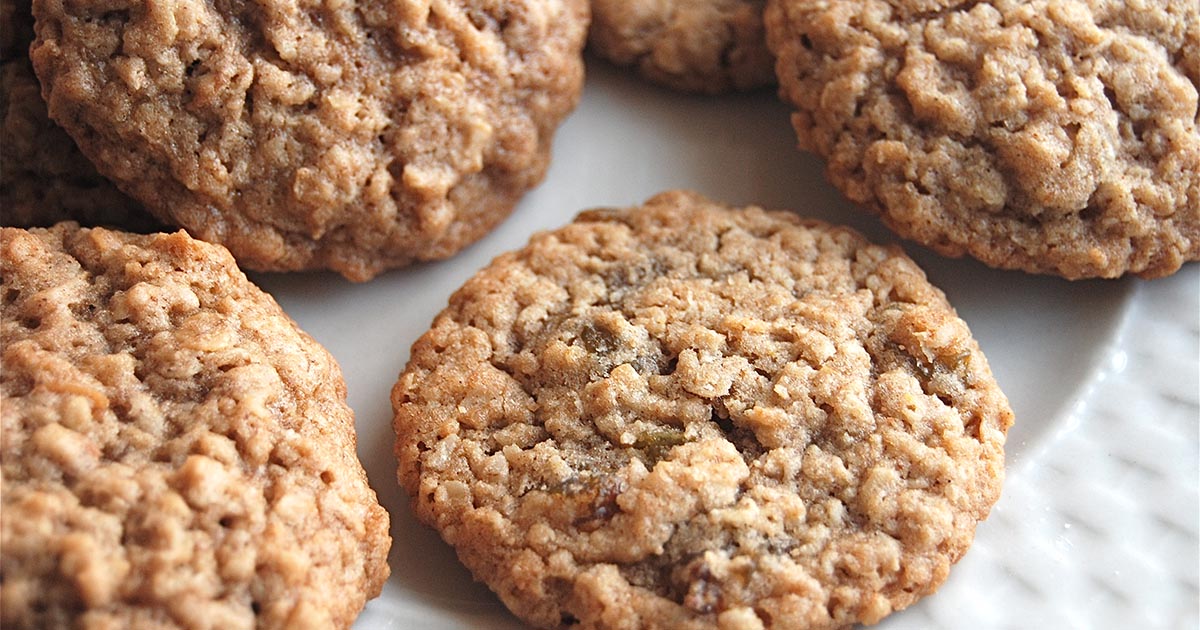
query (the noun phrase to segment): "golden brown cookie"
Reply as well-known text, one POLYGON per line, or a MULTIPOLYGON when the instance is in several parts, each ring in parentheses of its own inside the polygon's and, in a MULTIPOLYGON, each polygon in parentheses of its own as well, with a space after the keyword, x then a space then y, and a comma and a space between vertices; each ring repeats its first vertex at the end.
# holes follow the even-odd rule
POLYGON ((71 219, 90 225, 110 225, 137 231, 151 231, 160 226, 136 202, 121 193, 93 167, 66 133, 48 118, 45 103, 28 57, 28 48, 33 39, 33 21, 28 0, 0 0, 0 18, 3 22, 3 36, 0 42, 0 224, 19 227, 48 226, 62 220, 71 219))
POLYGON ((592 0, 593 19, 589 34, 590 50, 619 65, 635 67, 643 76, 655 82, 682 91, 714 94, 734 90, 749 90, 774 83, 773 60, 766 46, 762 20, 764 0, 592 0))
POLYGON ((439 530, 478 579, 486 582, 518 617, 542 628, 674 629, 839 628, 874 622, 935 590, 971 542, 976 526, 998 497, 1003 475, 1003 445, 1012 414, 968 328, 916 265, 896 249, 873 246, 852 230, 755 208, 731 210, 689 192, 659 194, 643 207, 585 212, 568 227, 536 235, 525 249, 501 256, 462 287, 413 348, 410 362, 393 390, 400 482, 412 494, 417 517, 439 530))
POLYGON ((365 280, 386 269, 451 255, 495 226, 545 173, 554 129, 577 102, 582 80, 582 54, 588 11, 586 0, 452 0, 305 4, 277 1, 250 3, 175 2, 35 0, 37 38, 30 55, 46 92, 51 117, 64 126, 101 171, 161 218, 184 227, 199 238, 225 244, 244 267, 263 270, 333 269, 354 280, 365 280))
POLYGON ((994 267, 1060 275, 1067 278, 1114 277, 1127 273, 1150 277, 1169 275, 1187 261, 1200 259, 1200 138, 1197 97, 1200 86, 1200 4, 1193 0, 1153 0, 1138 4, 1092 0, 828 0, 769 0, 766 22, 770 45, 777 56, 781 94, 797 109, 792 119, 802 147, 828 159, 827 175, 849 198, 875 212, 896 232, 948 256, 970 255, 994 267))
POLYGON ((241 273, 226 250, 177 233, 140 236, 65 223, 48 230, 0 229, 0 344, 4 369, 0 373, 0 603, 0 625, 6 628, 348 629, 367 599, 378 594, 387 575, 388 515, 378 503, 356 456, 353 420, 340 370, 332 358, 241 273))

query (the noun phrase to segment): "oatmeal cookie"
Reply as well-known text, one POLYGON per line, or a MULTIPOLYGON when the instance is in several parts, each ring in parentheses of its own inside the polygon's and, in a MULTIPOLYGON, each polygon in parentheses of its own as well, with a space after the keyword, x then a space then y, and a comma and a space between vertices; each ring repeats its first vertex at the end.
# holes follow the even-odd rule
POLYGON ((659 0, 592 0, 593 19, 589 34, 590 50, 619 65, 636 67, 641 74, 652 81, 681 91, 711 93, 753 89, 774 83, 773 60, 766 46, 762 17, 765 0, 681 0, 670 2, 659 0))
POLYGON ((410 362, 393 390, 400 482, 413 497, 417 517, 438 529, 477 578, 487 583, 516 615, 541 628, 682 629, 838 628, 875 622, 938 588, 998 496, 1003 476, 1003 445, 1012 414, 968 328, 915 264, 896 249, 871 245, 853 231, 787 214, 725 208, 689 192, 662 193, 640 208, 588 211, 566 228, 536 235, 525 249, 501 256, 467 283, 414 346, 410 362))
POLYGON ((365 280, 388 268, 449 256, 489 231, 545 173, 554 131, 579 98, 588 9, 586 0, 368 0, 352 3, 241 2, 96 0, 34 0, 37 38, 30 53, 53 118, 67 129, 100 170, 160 218, 188 229, 196 237, 226 245, 244 267, 261 270, 333 269, 354 280, 365 280))
POLYGON ((378 594, 387 575, 388 521, 356 457, 353 421, 340 371, 332 358, 241 273, 226 250, 177 233, 141 236, 65 223, 50 229, 0 229, 0 344, 4 369, 0 373, 0 546, 0 625, 6 628, 306 628, 348 628, 368 598, 378 594))
POLYGON ((827 158, 828 177, 853 201, 864 204, 901 235, 949 256, 970 255, 991 266, 1069 277, 1163 276, 1200 257, 1200 132, 1197 94, 1200 89, 1200 4, 1193 0, 1152 0, 1136 4, 1095 0, 827 0, 769 0, 765 21, 770 45, 777 56, 781 94, 797 109, 792 119, 801 147, 827 158))
POLYGON ((0 18, 3 24, 3 36, 0 40, 0 224, 19 227, 48 226, 67 218, 93 225, 110 225, 137 231, 151 231, 160 227, 136 202, 121 193, 91 165, 65 132, 49 119, 28 55, 28 48, 33 39, 33 22, 28 0, 0 0, 0 18))

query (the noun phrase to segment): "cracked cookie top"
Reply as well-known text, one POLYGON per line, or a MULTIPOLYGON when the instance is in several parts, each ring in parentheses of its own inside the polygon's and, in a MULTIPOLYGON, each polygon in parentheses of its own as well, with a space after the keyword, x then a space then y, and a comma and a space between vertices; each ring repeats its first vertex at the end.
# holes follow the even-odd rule
POLYGON ((784 213, 726 208, 692 193, 671 191, 636 208, 588 211, 565 228, 536 235, 523 250, 501 256, 464 285, 413 348, 410 361, 393 390, 400 481, 412 496, 417 517, 438 529, 477 578, 487 583, 518 616, 544 628, 836 628, 875 621, 937 589, 998 496, 1003 476, 1003 444, 1012 414, 968 328, 915 264, 896 249, 871 245, 853 231, 784 213))
POLYGON ((685 0, 670 2, 655 0, 592 0, 593 17, 589 35, 590 50, 619 65, 635 67, 646 78, 663 85, 686 92, 713 93, 753 89, 774 83, 773 60, 766 46, 762 17, 765 0, 685 0))
POLYGON ((554 130, 576 103, 582 85, 582 58, 588 11, 586 0, 415 0, 338 3, 269 1, 252 3, 35 0, 37 37, 31 53, 52 117, 68 131, 97 168, 164 221, 184 227, 196 237, 226 245, 244 267, 262 270, 333 269, 354 280, 365 280, 386 269, 451 255, 484 234, 508 214, 521 195, 544 176, 554 130))
POLYGON ((272 299, 244 278, 225 249, 189 238, 184 232, 139 236, 65 223, 48 230, 0 228, 0 349, 4 366, 0 375, 0 625, 6 628, 305 629, 349 628, 368 598, 378 594, 388 574, 388 515, 377 502, 355 453, 355 433, 341 373, 331 356, 292 322, 272 299))
POLYGON ((950 256, 970 255, 991 266, 1075 278, 1119 276, 1127 272, 1153 278, 1173 273, 1186 261, 1200 259, 1200 17, 1200 5, 1194 0, 1156 0, 1135 4, 1105 0, 769 0, 766 21, 769 43, 777 57, 781 94, 797 109, 792 119, 801 147, 827 158, 827 175, 849 198, 880 214, 885 223, 902 235, 950 256))

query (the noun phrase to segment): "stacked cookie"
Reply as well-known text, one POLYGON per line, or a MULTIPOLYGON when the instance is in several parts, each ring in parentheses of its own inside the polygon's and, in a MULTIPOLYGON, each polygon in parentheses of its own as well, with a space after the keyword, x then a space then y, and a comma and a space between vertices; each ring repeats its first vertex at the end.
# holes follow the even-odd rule
MULTIPOLYGON (((992 266, 1072 278, 1167 275, 1200 256, 1200 9, 1193 1, 1157 0, 1140 9, 1081 0, 964 2, 768 0, 606 2, 578 0, 453 0, 341 3, 5 2, 1 197, 6 225, 48 225, 65 218, 150 231, 168 223, 191 233, 138 235, 69 223, 0 232, 3 468, 1 619, 15 627, 348 627, 387 577, 388 522, 355 455, 354 425, 337 363, 238 270, 335 270, 351 280, 454 254, 495 227, 545 174, 556 129, 580 98, 583 45, 662 84, 691 93, 748 90, 778 82, 801 146, 827 159, 830 181, 900 234, 948 256, 971 255, 992 266)), ((838 628, 877 621, 939 588, 999 496, 1011 411, 967 325, 909 257, 838 226, 670 191, 634 208, 594 210, 496 260, 464 285, 419 341, 392 392, 399 477, 416 510, 518 617, 541 628, 838 628)))
MULTIPOLYGON (((230 248, 243 267, 264 270, 333 269, 357 281, 402 265, 449 256, 493 228, 544 174, 554 130, 577 101, 582 68, 577 55, 588 6, 530 1, 320 9, 177 6, 167 15, 148 5, 37 3, 40 36, 30 52, 52 114, 102 172, 159 220, 230 248)), ((1082 0, 938 4, 892 0, 849 2, 717 0, 618 3, 596 0, 590 38, 592 50, 677 89, 706 92, 757 88, 777 76, 802 147, 826 158, 831 182, 901 235, 949 256, 972 255, 989 265, 1073 278, 1166 275, 1200 256, 1200 138, 1196 122, 1200 9, 1186 0, 1159 0, 1137 10, 1082 0)), ((6 86, 4 196, 9 224, 47 223, 68 211, 88 221, 137 214, 137 205, 108 186, 43 114, 23 51, 28 45, 27 5, 5 2, 12 25, 4 45, 6 86)))
POLYGON ((161 223, 182 227, 209 244, 182 233, 141 236, 65 222, 50 228, 5 228, 1 234, 3 368, 0 384, 3 443, 0 586, 4 627, 348 628, 387 577, 388 521, 356 457, 353 420, 339 366, 239 270, 333 269, 361 281, 387 269, 451 255, 493 227, 544 174, 555 129, 579 98, 587 7, 583 1, 362 3, 303 6, 288 3, 14 2, 4 1, 2 221, 15 226, 49 225, 64 219, 153 231, 161 223))
MULTIPOLYGON (((544 628, 836 628, 875 622, 938 588, 995 501, 1003 475, 1003 442, 1013 416, 965 326, 910 260, 841 229, 753 209, 732 209, 688 193, 667 193, 641 207, 583 213, 571 226, 535 236, 526 248, 501 256, 458 291, 421 340, 393 392, 400 476, 420 519, 438 529, 477 578, 487 583, 519 618, 544 628)), ((1200 11, 1194 3, 1158 2, 1137 10, 1091 3, 953 3, 769 1, 753 2, 614 3, 595 1, 592 50, 675 90, 716 92, 762 85, 745 62, 762 21, 802 147, 826 157, 831 181, 901 234, 949 256, 971 255, 992 266, 1075 278, 1167 275, 1200 256, 1200 159, 1197 105, 1200 11)))
POLYGON ((354 280, 366 280, 384 270, 451 255, 483 235, 509 213, 519 197, 544 177, 554 130, 578 100, 582 77, 581 48, 588 14, 585 1, 549 2, 545 0, 400 3, 368 2, 305 8, 291 3, 245 4, 109 2, 60 3, 47 0, 33 5, 37 38, 29 52, 52 118, 67 131, 98 170, 158 219, 230 249, 243 267, 259 270, 333 269, 354 280))

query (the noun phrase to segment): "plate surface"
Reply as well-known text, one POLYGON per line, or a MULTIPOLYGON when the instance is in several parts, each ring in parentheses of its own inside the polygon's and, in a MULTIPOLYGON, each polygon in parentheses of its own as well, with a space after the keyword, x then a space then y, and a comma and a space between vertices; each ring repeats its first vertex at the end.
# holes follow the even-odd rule
MULTIPOLYGON (((1002 499, 978 530, 976 542, 939 593, 883 621, 881 628, 1197 628, 1200 599, 1198 527, 1200 471, 1200 265, 1194 264, 1168 279, 1077 282, 992 270, 970 260, 946 260, 911 244, 903 244, 971 326, 1017 416, 1007 445, 1008 475, 1002 499)), ((360 456, 392 522, 391 577, 380 598, 370 603, 354 629, 427 628, 432 630, 523 628, 485 587, 475 583, 436 533, 418 524, 395 480, 389 393, 414 343, 457 287, 499 253, 522 246, 534 231, 559 227, 588 207, 632 205, 669 188, 691 188, 728 203, 782 209, 854 226, 876 242, 897 242, 896 238, 824 181, 820 160, 796 150, 787 110, 770 92, 715 98, 689 97, 662 91, 589 59, 589 79, 580 107, 559 131, 549 176, 497 230, 451 260, 392 272, 364 284, 352 284, 332 274, 254 275, 299 323, 334 354, 344 370, 357 423, 360 456)))

